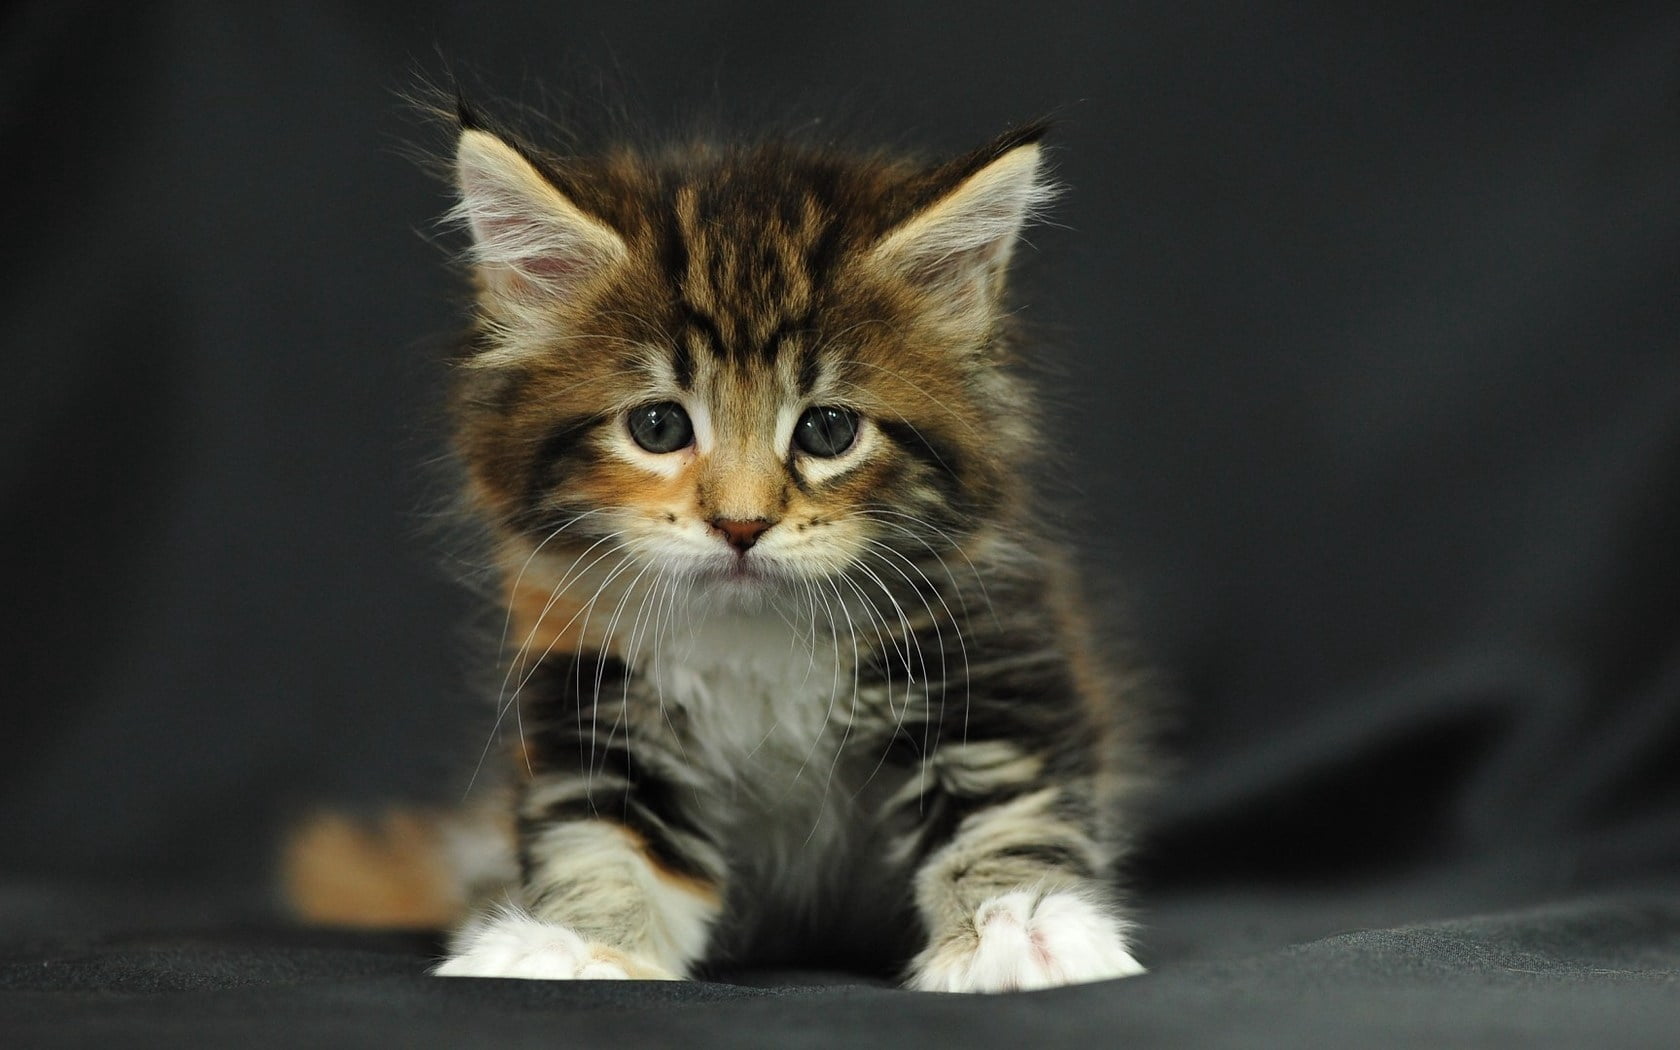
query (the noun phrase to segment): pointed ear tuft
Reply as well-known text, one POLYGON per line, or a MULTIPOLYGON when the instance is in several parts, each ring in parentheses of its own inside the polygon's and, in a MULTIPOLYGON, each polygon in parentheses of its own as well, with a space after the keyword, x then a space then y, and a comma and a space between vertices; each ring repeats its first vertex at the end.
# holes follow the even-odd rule
POLYGON ((469 101, 464 93, 457 87, 453 93, 454 114, 458 130, 462 131, 479 130, 487 130, 487 126, 475 107, 469 101))
POLYGON ((871 263, 920 285, 942 310, 955 314, 989 311, 996 303, 1014 246, 1024 226, 1039 214, 1057 192, 1043 177, 1039 140, 1045 127, 1037 125, 1012 133, 991 146, 948 167, 961 180, 886 235, 871 252, 871 263))
POLYGON ((620 236, 602 222, 585 213, 553 185, 524 154, 499 137, 483 129, 468 127, 460 135, 456 158, 456 173, 460 202, 452 214, 471 228, 473 256, 488 289, 511 299, 563 298, 625 257, 629 251, 620 236))

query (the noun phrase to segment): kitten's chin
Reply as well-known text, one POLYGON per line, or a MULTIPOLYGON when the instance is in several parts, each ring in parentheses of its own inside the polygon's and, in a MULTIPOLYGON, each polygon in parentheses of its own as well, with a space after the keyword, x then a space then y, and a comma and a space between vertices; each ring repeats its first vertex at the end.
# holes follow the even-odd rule
POLYGON ((696 593, 716 611, 751 612, 759 611, 788 591, 792 583, 785 575, 767 566, 760 560, 749 558, 705 566, 692 572, 696 593))

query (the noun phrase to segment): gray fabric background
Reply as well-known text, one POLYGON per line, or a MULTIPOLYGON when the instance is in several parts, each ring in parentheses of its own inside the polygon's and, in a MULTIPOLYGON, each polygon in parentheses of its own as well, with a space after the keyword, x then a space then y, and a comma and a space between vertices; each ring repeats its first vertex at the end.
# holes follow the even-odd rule
POLYGON ((1680 1025, 1680 21, 1670 5, 1525 5, 1513 12, 1223 3, 915 6, 863 2, 822 8, 781 4, 17 5, 0 14, 0 155, 7 203, 0 473, 8 625, 0 641, 0 1022, 36 1044, 365 1042, 383 1045, 926 1045, 937 1038, 989 1045, 1674 1045, 1680 1025), (610 128, 622 111, 657 129, 697 112, 739 129, 822 118, 864 139, 955 153, 1024 118, 1058 115, 1054 163, 1070 190, 1021 261, 1056 420, 1057 478, 1098 591, 1120 604, 1185 700, 1170 744, 1181 765, 1134 872, 1148 978, 1032 996, 955 1002, 803 974, 732 974, 749 985, 574 987, 424 980, 431 940, 287 930, 272 913, 268 877, 277 829, 304 805, 456 796, 484 735, 468 596, 435 526, 444 346, 462 318, 449 238, 432 226, 448 196, 409 156, 436 140, 395 94, 452 66, 488 96, 610 128))

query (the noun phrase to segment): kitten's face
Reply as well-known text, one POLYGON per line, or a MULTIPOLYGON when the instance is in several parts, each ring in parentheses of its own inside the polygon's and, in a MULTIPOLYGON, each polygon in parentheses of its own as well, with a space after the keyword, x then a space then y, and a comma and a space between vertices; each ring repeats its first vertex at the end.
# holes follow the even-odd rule
POLYGON ((896 550, 904 542, 945 543, 967 529, 966 515, 952 513, 980 483, 981 465, 963 475, 955 474, 965 455, 944 437, 953 430, 984 432, 989 420, 953 376, 936 375, 924 362, 920 384, 874 363, 890 341, 860 333, 853 342, 825 338, 821 328, 787 334, 775 356, 735 361, 712 355, 690 331, 624 333, 637 325, 611 326, 599 320, 587 362, 566 354, 515 381, 509 395, 518 399, 504 422, 483 421, 486 443, 506 450, 500 462, 521 461, 526 484, 506 493, 527 537, 539 543, 563 525, 563 551, 592 540, 721 593, 741 597, 791 581, 832 576, 861 561, 869 550, 896 550), (687 374, 678 368, 686 341, 687 374))
POLYGON ((628 549, 664 569, 718 587, 749 590, 773 582, 833 575, 858 559, 867 537, 872 494, 910 478, 862 406, 860 393, 831 373, 803 390, 794 369, 774 362, 735 368, 718 361, 703 361, 686 389, 652 354, 656 366, 621 400, 635 402, 612 413, 596 439, 594 462, 573 480, 578 491, 595 494, 603 510, 601 527, 618 529, 628 549))
POLYGON ((693 590, 744 602, 850 573, 908 580, 912 562, 960 543, 1009 495, 1008 477, 1025 439, 1023 394, 1001 366, 995 340, 997 291, 1010 245, 1036 194, 1036 146, 1018 144, 944 178, 880 165, 846 168, 786 154, 758 153, 671 169, 619 162, 565 175, 539 168, 497 138, 469 130, 460 153, 463 211, 474 227, 481 285, 479 354, 467 364, 460 406, 460 441, 479 501, 523 547, 581 565, 684 581, 693 590))

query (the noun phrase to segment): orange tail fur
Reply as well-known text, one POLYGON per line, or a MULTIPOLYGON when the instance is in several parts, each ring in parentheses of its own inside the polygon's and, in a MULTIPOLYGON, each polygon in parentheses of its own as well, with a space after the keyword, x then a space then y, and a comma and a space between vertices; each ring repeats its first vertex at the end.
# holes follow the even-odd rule
POLYGON ((281 860, 281 883, 285 901, 294 915, 309 923, 342 927, 437 929, 457 924, 474 901, 507 881, 511 874, 511 830, 482 813, 398 808, 372 820, 324 811, 304 820, 288 834, 281 860))

